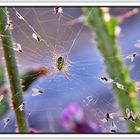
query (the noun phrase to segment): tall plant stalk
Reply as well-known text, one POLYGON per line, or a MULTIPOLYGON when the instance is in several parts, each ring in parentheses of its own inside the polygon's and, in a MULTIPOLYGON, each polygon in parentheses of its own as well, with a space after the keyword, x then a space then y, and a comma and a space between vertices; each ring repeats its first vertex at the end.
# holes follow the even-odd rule
MULTIPOLYGON (((126 116, 126 110, 127 108, 135 113, 138 113, 139 111, 138 101, 136 92, 136 88, 133 82, 130 78, 128 71, 126 67, 123 63, 121 56, 119 52, 118 45, 116 41, 116 36, 115 31, 116 33, 116 27, 118 23, 117 19, 113 17, 110 17, 108 11, 104 9, 104 10, 100 8, 92 8, 94 9, 88 8, 84 8, 83 11, 84 16, 87 17, 89 12, 92 11, 92 12, 88 18, 85 18, 85 24, 90 28, 94 35, 94 39, 96 40, 98 50, 99 50, 102 55, 104 59, 104 64, 105 62, 107 72, 110 78, 114 80, 116 82, 122 85, 123 85, 124 89, 121 89, 114 83, 112 87, 112 90, 115 94, 115 96, 122 110, 123 115, 126 116)), ((130 132, 136 132, 136 126, 140 126, 140 122, 139 118, 134 119, 136 120, 126 120, 130 132)))
POLYGON ((8 74, 9 84, 10 82, 11 96, 11 100, 15 114, 16 118, 17 127, 19 132, 28 132, 28 127, 27 120, 26 120, 24 107, 23 105, 23 110, 20 110, 20 106, 23 104, 22 91, 20 83, 20 81, 17 66, 14 52, 13 47, 12 35, 10 29, 8 21, 7 11, 6 8, 0 8, 0 29, 2 44, 4 55, 6 66, 8 74))

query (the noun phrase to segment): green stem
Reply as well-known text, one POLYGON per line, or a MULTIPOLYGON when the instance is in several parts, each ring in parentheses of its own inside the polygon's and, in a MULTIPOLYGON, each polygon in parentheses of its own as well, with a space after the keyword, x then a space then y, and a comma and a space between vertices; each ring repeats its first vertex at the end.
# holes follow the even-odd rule
MULTIPOLYGON (((117 100, 122 110, 124 116, 125 114, 126 116, 126 108, 128 108, 135 113, 138 113, 139 111, 138 100, 136 94, 136 89, 134 84, 130 78, 128 71, 126 67, 123 63, 121 56, 119 52, 118 46, 116 42, 115 29, 117 24, 117 20, 113 18, 112 17, 109 21, 105 21, 105 20, 103 17, 105 13, 99 8, 93 8, 91 15, 87 18, 85 19, 85 23, 92 31, 96 33, 95 38, 97 43, 97 47, 100 52, 104 58, 104 62, 106 65, 107 72, 110 78, 124 86, 124 90, 119 89, 114 83, 112 89, 115 94, 117 100)), ((137 119, 133 121, 127 120, 127 124, 129 129, 131 132, 135 132, 137 131, 135 127, 136 126, 140 126, 140 121, 137 117, 137 119)), ((88 14, 91 10, 91 8, 84 8, 83 12, 86 17, 88 16, 88 14)))
POLYGON ((26 119, 24 109, 22 112, 19 108, 19 106, 23 103, 22 92, 21 86, 20 83, 18 71, 16 61, 14 52, 13 47, 12 35, 10 29, 8 28, 6 29, 5 27, 8 25, 7 20, 8 22, 7 12, 6 8, 0 8, 0 32, 2 36, 1 35, 3 49, 4 55, 6 66, 8 72, 8 76, 10 85, 12 100, 13 108, 15 113, 17 126, 19 132, 28 132, 28 125, 26 119))

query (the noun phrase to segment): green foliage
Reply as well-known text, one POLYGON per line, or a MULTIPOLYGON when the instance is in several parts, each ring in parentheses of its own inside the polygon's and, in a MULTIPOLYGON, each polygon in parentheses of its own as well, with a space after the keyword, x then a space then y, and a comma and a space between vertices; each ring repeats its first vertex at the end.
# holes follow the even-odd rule
POLYGON ((0 86, 3 86, 5 84, 4 73, 2 66, 0 64, 0 86))
POLYGON ((9 101, 6 95, 5 95, 0 104, 0 118, 4 117, 2 116, 6 114, 9 109, 10 105, 9 101))
POLYGON ((32 69, 30 69, 26 71, 20 76, 23 92, 24 91, 28 90, 32 83, 36 81, 38 78, 38 76, 35 76, 37 72, 32 69))
POLYGON ((4 116, 2 115, 5 115, 9 109, 10 105, 10 103, 7 97, 7 93, 5 87, 4 88, 5 84, 4 73, 2 66, 0 64, 0 91, 1 95, 5 95, 4 96, 1 102, 0 103, 0 118, 4 116))
MULTIPOLYGON (((87 17, 89 12, 92 10, 92 12, 88 18, 85 18, 85 23, 91 30, 94 34, 96 33, 95 39, 97 43, 97 47, 100 52, 104 58, 104 64, 105 62, 107 72, 110 78, 122 85, 125 86, 123 90, 118 88, 116 84, 114 82, 112 89, 115 94, 115 96, 122 110, 123 115, 125 116, 126 114, 126 108, 128 108, 135 113, 139 113, 138 101, 136 93, 136 89, 134 84, 130 78, 128 71, 126 67, 123 63, 121 56, 119 52, 118 44, 117 44, 115 31, 118 23, 118 19, 113 17, 109 17, 111 18, 107 20, 105 18, 106 14, 108 14, 108 11, 104 11, 103 9, 97 8, 84 8, 83 11, 84 16, 87 17)), ((136 121, 132 121, 128 120, 127 123, 129 128, 131 132, 136 132, 135 126, 140 126, 140 122, 139 119, 134 120, 136 121)))
POLYGON ((22 74, 20 75, 21 83, 23 91, 29 90, 28 89, 31 85, 31 84, 37 80, 39 78, 43 76, 48 76, 49 72, 48 68, 44 66, 38 66, 40 67, 33 69, 35 68, 31 68, 27 70, 22 74))

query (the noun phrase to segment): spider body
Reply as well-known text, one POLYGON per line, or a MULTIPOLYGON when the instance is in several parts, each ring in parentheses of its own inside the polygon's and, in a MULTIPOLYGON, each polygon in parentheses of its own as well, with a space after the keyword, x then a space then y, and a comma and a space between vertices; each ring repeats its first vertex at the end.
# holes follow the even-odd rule
POLYGON ((57 75, 58 71, 61 71, 67 79, 71 79, 69 77, 68 71, 67 73, 67 67, 65 65, 65 61, 63 57, 61 56, 59 56, 55 61, 54 75, 55 77, 57 75))
POLYGON ((57 60, 56 63, 56 65, 57 69, 61 71, 64 65, 64 58, 60 56, 57 60))

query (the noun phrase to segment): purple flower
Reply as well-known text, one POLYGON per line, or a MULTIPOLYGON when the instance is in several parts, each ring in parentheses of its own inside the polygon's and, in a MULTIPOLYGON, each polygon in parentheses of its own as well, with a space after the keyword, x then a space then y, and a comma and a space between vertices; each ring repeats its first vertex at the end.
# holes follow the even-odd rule
POLYGON ((65 108, 61 115, 61 120, 63 127, 69 131, 74 132, 91 132, 96 133, 94 132, 99 132, 101 131, 99 126, 94 123, 88 122, 86 119, 83 109, 78 105, 74 103, 70 104, 67 108, 65 108))

